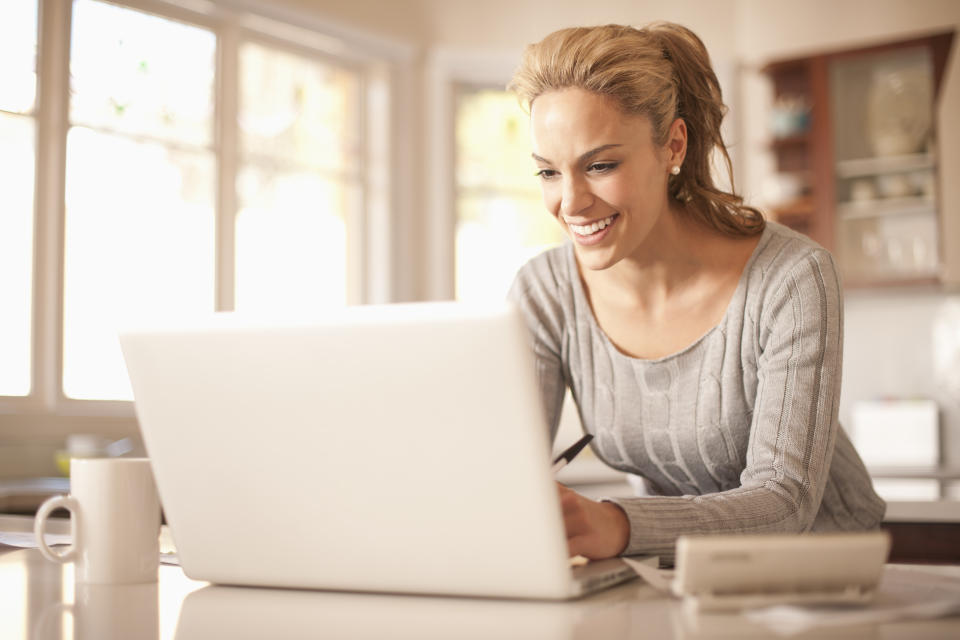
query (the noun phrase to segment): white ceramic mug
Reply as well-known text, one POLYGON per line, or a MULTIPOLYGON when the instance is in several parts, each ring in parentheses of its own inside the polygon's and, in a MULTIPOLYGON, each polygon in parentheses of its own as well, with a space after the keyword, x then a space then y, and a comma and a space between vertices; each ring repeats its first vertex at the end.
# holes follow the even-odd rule
POLYGON ((34 529, 40 552, 49 560, 56 562, 76 561, 76 582, 94 584, 126 584, 156 582, 159 562, 160 505, 149 462, 147 458, 76 458, 71 461, 71 495, 53 497, 44 502, 36 514, 34 529), (67 508, 71 513, 72 544, 63 552, 56 552, 47 545, 44 536, 45 522, 51 512, 58 508, 67 508))

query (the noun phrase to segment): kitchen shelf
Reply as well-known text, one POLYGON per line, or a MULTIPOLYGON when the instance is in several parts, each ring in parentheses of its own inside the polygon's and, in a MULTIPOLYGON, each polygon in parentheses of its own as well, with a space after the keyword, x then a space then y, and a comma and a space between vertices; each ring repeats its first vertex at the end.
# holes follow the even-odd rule
POLYGON ((960 480, 960 468, 956 467, 903 467, 886 466, 882 467, 872 467, 868 468, 868 472, 872 477, 890 479, 924 479, 947 480, 960 480))
POLYGON ((845 220, 894 216, 921 215, 937 215, 935 203, 924 197, 904 197, 902 198, 892 198, 867 200, 838 204, 837 213, 841 221, 845 220))
POLYGON ((50 497, 56 495, 69 493, 70 487, 69 478, 61 477, 40 477, 36 478, 9 478, 0 480, 0 513, 34 513, 41 503, 50 497))
POLYGON ((809 133, 805 132, 803 133, 779 137, 773 137, 770 141, 771 148, 779 148, 809 144, 810 140, 809 133))
POLYGON ((960 234, 955 233, 957 208, 946 206, 954 185, 942 166, 944 141, 954 140, 948 123, 934 109, 943 96, 954 35, 952 30, 857 48, 822 52, 800 58, 770 62, 762 67, 773 93, 764 148, 770 155, 771 185, 791 184, 792 174, 804 171, 806 189, 795 195, 808 197, 807 203, 793 202, 771 187, 766 204, 771 216, 810 236, 835 255, 847 286, 911 286, 931 282, 954 287, 960 273, 960 234), (919 116, 908 121, 896 120, 898 103, 890 97, 889 82, 899 74, 913 79, 918 91, 903 98, 916 108, 931 108, 929 128, 919 116), (777 105, 791 100, 809 106, 809 128, 790 131, 778 128, 777 105), (914 255, 914 259, 900 260, 901 253, 914 255))
POLYGON ((813 211, 815 206, 811 197, 800 197, 794 199, 785 201, 771 206, 771 210, 776 213, 778 217, 803 216, 810 215, 813 211))
MULTIPOLYGON (((946 499, 951 493, 950 487, 960 481, 960 467, 952 466, 922 467, 900 467, 894 466, 878 467, 868 467, 868 474, 875 480, 902 481, 925 481, 936 484, 940 501, 946 499)), ((955 521, 960 522, 960 501, 952 503, 956 506, 955 521)))
POLYGON ((933 169, 935 165, 933 156, 929 153, 919 153, 895 156, 873 157, 840 161, 837 165, 837 177, 844 178, 866 177, 894 173, 918 171, 933 169))
POLYGON ((960 523, 960 501, 948 499, 942 499, 933 501, 907 500, 893 500, 887 501, 887 511, 884 518, 884 522, 945 522, 960 523))

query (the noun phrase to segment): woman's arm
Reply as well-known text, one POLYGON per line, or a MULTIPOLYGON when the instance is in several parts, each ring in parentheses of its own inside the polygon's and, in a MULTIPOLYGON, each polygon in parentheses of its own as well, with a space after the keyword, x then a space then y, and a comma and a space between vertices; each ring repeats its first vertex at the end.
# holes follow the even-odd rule
POLYGON ((508 300, 517 305, 530 333, 531 345, 534 355, 537 379, 551 443, 554 439, 558 429, 566 388, 561 356, 562 332, 562 312, 556 294, 556 286, 548 286, 554 275, 545 259, 541 257, 525 266, 517 276, 508 294, 508 300))
POLYGON ((740 476, 741 486, 733 490, 695 496, 613 499, 626 513, 630 523, 630 537, 624 553, 672 553, 678 535, 718 532, 736 533, 799 532, 810 530, 820 506, 839 426, 838 415, 842 354, 842 307, 841 292, 833 261, 825 250, 810 251, 784 273, 766 294, 758 318, 757 394, 751 424, 741 426, 750 431, 745 468, 740 476))

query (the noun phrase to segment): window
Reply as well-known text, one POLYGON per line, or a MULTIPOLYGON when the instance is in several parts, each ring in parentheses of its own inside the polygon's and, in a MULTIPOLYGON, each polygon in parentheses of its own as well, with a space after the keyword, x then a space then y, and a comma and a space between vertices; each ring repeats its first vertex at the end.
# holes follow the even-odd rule
MULTIPOLYGON (((384 166, 383 147, 364 138, 372 122, 391 122, 389 69, 405 68, 406 50, 357 35, 331 37, 308 19, 293 25, 291 12, 234 8, 233 3, 118 0, 22 0, 0 3, 0 187, 4 195, 0 226, 0 411, 70 432, 78 422, 70 416, 118 416, 132 425, 131 391, 116 337, 117 328, 198 312, 233 310, 299 314, 364 301, 367 272, 379 268, 364 253, 363 219, 384 201, 390 185, 372 170, 384 166)), ((378 125, 380 137, 389 136, 388 125, 378 125)))
POLYGON ((516 272, 527 260, 562 241, 563 237, 558 224, 545 212, 530 153, 528 119, 513 94, 502 90, 461 86, 457 92, 454 118, 455 134, 455 200, 456 218, 455 241, 455 277, 456 297, 460 300, 503 300, 516 272))
POLYGON ((31 362, 31 346, 33 338, 31 323, 31 295, 33 284, 33 210, 35 150, 35 123, 34 114, 36 93, 37 3, 29 1, 0 3, 0 57, 4 61, 0 66, 0 191, 3 195, 3 205, 0 209, 0 298, 3 302, 3 311, 0 315, 0 395, 24 396, 30 393, 32 369, 31 362))
POLYGON ((360 133, 360 86, 358 74, 335 66, 254 43, 244 43, 240 50, 240 100, 239 111, 241 167, 238 178, 236 308, 315 310, 347 303, 348 260, 347 252, 350 221, 359 215, 362 187, 362 159, 360 133))
POLYGON ((92 0, 76 0, 73 12, 70 69, 71 73, 70 128, 67 135, 63 320, 63 391, 70 398, 127 400, 133 399, 116 336, 117 327, 142 321, 158 322, 172 314, 214 310, 215 158, 213 148, 213 128, 216 37, 211 31, 92 0))

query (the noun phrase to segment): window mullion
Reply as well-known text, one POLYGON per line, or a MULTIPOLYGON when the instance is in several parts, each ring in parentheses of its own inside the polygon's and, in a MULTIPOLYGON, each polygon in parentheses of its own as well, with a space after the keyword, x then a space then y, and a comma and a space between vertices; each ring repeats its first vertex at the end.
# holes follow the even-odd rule
POLYGON ((41 0, 39 13, 37 125, 34 282, 32 395, 49 411, 56 411, 62 402, 63 332, 63 259, 65 212, 64 208, 66 141, 68 126, 70 70, 69 66, 72 0, 41 0))
POLYGON ((239 72, 238 68, 239 30, 232 24, 225 25, 218 31, 215 127, 216 131, 217 176, 216 227, 216 311, 227 311, 235 309, 236 262, 235 258, 237 201, 236 180, 238 169, 238 126, 239 72))
MULTIPOLYGON (((347 239, 346 291, 348 304, 361 304, 369 301, 369 273, 367 257, 370 248, 368 232, 371 212, 379 205, 376 191, 380 191, 375 183, 380 181, 371 166, 371 160, 375 160, 370 144, 371 134, 370 118, 366 117, 359 122, 360 129, 358 138, 360 154, 356 164, 360 167, 359 198, 346 213, 347 239)), ((360 114, 369 114, 369 103, 374 92, 371 85, 370 73, 364 75, 357 88, 358 94, 356 100, 360 114)))
POLYGON ((396 177, 406 170, 400 163, 392 164, 395 151, 394 133, 396 120, 391 111, 397 101, 398 83, 386 65, 377 65, 367 71, 363 127, 361 135, 364 157, 362 162, 364 187, 363 209, 357 214, 360 218, 353 231, 364 242, 356 251, 352 269, 360 278, 362 301, 368 303, 387 303, 396 299, 395 271, 392 266, 397 263, 396 238, 402 227, 397 220, 397 211, 403 208, 393 194, 397 182, 405 179, 396 177))

